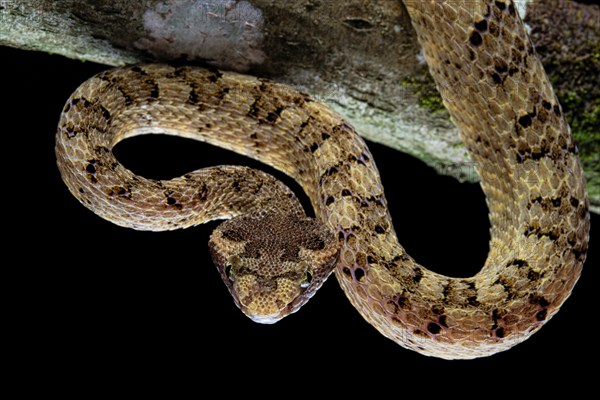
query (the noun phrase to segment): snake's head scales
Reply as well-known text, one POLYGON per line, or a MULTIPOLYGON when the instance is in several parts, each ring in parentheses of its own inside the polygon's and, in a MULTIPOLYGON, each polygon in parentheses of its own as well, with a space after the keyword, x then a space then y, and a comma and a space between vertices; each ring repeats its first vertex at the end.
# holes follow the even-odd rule
POLYGON ((314 294, 332 272, 339 253, 339 247, 332 233, 316 219, 303 216, 282 214, 278 212, 265 212, 240 216, 222 223, 211 235, 209 245, 213 260, 238 307, 255 322, 267 324, 271 324, 296 311, 314 294))

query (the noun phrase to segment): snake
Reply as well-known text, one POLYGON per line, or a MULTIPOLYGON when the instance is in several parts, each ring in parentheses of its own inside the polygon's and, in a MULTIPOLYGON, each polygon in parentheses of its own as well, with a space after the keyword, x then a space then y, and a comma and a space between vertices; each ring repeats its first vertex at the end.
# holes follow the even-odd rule
POLYGON ((589 241, 589 203, 577 148, 564 114, 512 0, 426 0, 404 2, 431 74, 477 170, 489 210, 490 240, 488 256, 480 272, 469 278, 448 277, 429 270, 414 260, 398 242, 377 168, 367 145, 345 118, 301 91, 268 79, 200 66, 145 64, 126 66, 104 71, 86 81, 72 94, 61 113, 55 146, 58 168, 69 190, 81 203, 100 216, 123 227, 157 231, 191 227, 212 220, 226 220, 210 235, 210 253, 237 305, 255 322, 272 323, 295 311, 310 298, 332 272, 354 308, 383 335, 406 348, 425 355, 447 359, 469 359, 496 354, 526 340, 556 314, 580 277, 589 241), (169 180, 146 179, 128 170, 113 156, 112 148, 123 139, 144 134, 168 134, 202 141, 251 157, 284 172, 298 182, 314 207, 315 218, 307 217, 293 192, 269 174, 242 166, 212 166, 169 180))

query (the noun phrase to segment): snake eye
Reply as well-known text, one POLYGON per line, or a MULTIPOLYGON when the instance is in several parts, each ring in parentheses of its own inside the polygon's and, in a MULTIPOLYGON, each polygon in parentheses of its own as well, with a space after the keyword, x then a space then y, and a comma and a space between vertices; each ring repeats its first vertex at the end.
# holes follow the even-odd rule
POLYGON ((306 288, 309 286, 313 279, 313 276, 311 272, 309 271, 307 271, 305 276, 301 283, 300 284, 301 288, 306 288))
POLYGON ((234 282, 235 280, 235 271, 233 268, 234 266, 238 267, 240 264, 240 259, 238 256, 234 255, 234 256, 229 257, 225 266, 225 274, 229 280, 229 281, 234 282))
POLYGON ((228 278, 232 283, 235 279, 232 269, 232 265, 231 264, 227 264, 225 269, 225 273, 228 278))

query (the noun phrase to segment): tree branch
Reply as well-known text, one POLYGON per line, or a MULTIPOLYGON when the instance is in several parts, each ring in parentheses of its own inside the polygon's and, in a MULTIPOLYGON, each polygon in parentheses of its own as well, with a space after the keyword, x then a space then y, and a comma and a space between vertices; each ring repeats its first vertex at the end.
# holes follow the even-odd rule
MULTIPOLYGON (((362 0, 197 0, 142 0, 134 2, 127 0, 0 0, 0 45, 60 54, 72 58, 112 65, 122 65, 143 61, 158 60, 191 63, 209 63, 220 68, 266 76, 302 89, 325 102, 349 119, 363 136, 416 156, 443 173, 453 175, 462 180, 477 179, 455 127, 451 124, 420 55, 416 37, 403 4, 398 1, 362 0)), ((576 28, 598 34, 598 6, 576 4, 577 10, 585 9, 584 17, 590 20, 576 28)), ((600 208, 600 183, 590 178, 594 205, 600 208)), ((537 0, 570 9, 572 2, 564 0, 537 0)), ((592 176, 600 167, 588 167, 592 176)), ((547 20, 534 23, 552 23, 547 20)), ((598 137, 591 142, 598 144, 598 137)))

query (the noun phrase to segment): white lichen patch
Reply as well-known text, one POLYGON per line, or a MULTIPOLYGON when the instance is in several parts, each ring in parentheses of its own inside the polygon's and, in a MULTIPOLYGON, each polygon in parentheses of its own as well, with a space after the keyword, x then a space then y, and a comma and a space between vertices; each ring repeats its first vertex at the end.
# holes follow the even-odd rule
POLYGON ((263 37, 262 29, 264 21, 261 11, 246 1, 220 0, 169 0, 156 3, 154 7, 143 14, 143 24, 148 36, 136 42, 136 47, 147 51, 159 58, 185 60, 189 61, 200 60, 206 61, 220 68, 234 70, 242 72, 264 61, 265 55, 261 49, 263 37))
MULTIPOLYGON (((515 7, 521 18, 522 19, 524 20, 526 16, 527 12, 527 5, 533 1, 531 0, 513 0, 515 7)), ((531 27, 527 24, 525 24, 525 27, 528 33, 531 33, 531 27)))

